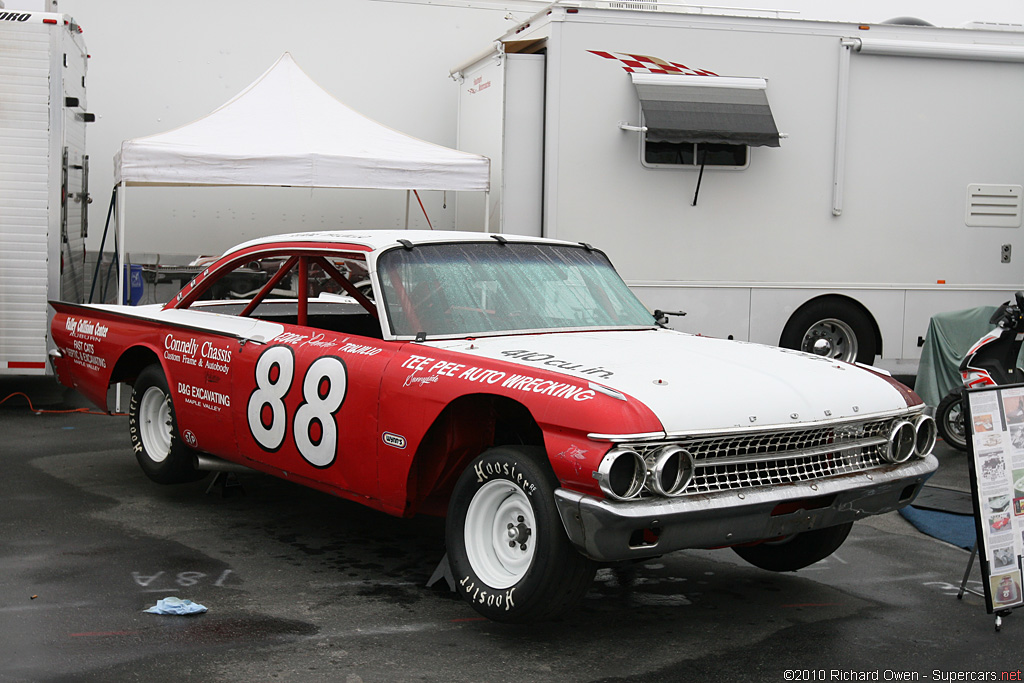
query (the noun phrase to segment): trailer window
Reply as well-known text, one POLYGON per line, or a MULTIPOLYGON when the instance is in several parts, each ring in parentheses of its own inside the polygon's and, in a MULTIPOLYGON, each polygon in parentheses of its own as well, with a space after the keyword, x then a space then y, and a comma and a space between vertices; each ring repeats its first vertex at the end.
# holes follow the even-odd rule
POLYGON ((679 166, 698 167, 702 165, 719 167, 744 168, 748 166, 748 146, 714 143, 692 143, 656 142, 648 141, 645 136, 643 140, 643 163, 647 166, 679 166))

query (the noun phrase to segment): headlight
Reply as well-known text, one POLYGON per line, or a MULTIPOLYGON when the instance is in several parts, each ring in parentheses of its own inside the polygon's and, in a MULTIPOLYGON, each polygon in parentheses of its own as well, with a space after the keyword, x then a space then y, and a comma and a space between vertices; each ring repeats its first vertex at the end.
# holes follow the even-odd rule
POLYGON ((937 427, 934 419, 927 415, 921 414, 914 420, 914 426, 916 431, 915 450, 915 455, 922 458, 926 457, 933 449, 935 445, 937 436, 937 427))
POLYGON ((610 497, 619 500, 627 500, 635 498, 640 494, 643 488, 646 474, 646 464, 638 453, 630 449, 617 447, 608 452, 602 460, 594 476, 598 481, 603 492, 610 497))
POLYGON ((681 494, 693 478, 694 462, 690 453, 680 446, 671 445, 661 448, 647 458, 647 484, 655 493, 665 496, 677 496, 681 494))
POLYGON ((914 453, 917 440, 917 432, 914 426, 908 421, 900 421, 894 425, 890 433, 885 455, 885 459, 893 463, 902 463, 909 459, 914 453))

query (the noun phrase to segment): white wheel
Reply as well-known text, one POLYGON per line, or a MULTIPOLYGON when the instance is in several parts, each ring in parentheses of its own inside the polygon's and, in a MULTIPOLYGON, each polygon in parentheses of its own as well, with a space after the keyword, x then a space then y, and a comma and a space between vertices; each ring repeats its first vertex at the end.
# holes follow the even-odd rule
POLYGON ((597 564, 579 553, 569 540, 555 504, 554 490, 559 486, 543 448, 535 446, 500 446, 490 449, 468 465, 454 486, 445 531, 450 568, 460 594, 482 615, 498 621, 520 623, 548 619, 564 613, 580 601, 593 579, 597 564))
POLYGON ((465 530, 465 546, 470 562, 480 579, 493 588, 502 589, 515 585, 523 578, 531 565, 536 547, 533 532, 536 522, 532 505, 522 489, 505 480, 493 480, 483 485, 472 498, 466 515, 465 530))
POLYGON ((142 442, 151 460, 158 463, 165 461, 170 452, 172 433, 172 425, 170 408, 167 395, 157 386, 151 386, 146 390, 141 399, 139 409, 140 424, 139 429, 142 442))
POLYGON ((162 484, 176 484, 196 481, 205 477, 207 472, 195 470, 194 453, 182 440, 178 432, 173 403, 167 381, 160 366, 154 363, 142 370, 135 381, 129 407, 129 431, 133 450, 142 469, 152 481, 162 484))

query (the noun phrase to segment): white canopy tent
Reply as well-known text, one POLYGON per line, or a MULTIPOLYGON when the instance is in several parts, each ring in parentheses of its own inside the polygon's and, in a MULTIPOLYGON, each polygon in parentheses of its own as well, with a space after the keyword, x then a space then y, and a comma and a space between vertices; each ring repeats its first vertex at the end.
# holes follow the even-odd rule
MULTIPOLYGON (((119 264, 125 264, 125 187, 130 186, 281 186, 406 190, 407 194, 417 190, 489 191, 489 159, 416 139, 382 125, 355 112, 318 86, 286 52, 272 67, 238 95, 208 115, 188 125, 159 134, 124 141, 114 160, 115 183, 118 187, 117 231, 119 264)), ((124 266, 118 272, 118 301, 124 300, 124 266)))

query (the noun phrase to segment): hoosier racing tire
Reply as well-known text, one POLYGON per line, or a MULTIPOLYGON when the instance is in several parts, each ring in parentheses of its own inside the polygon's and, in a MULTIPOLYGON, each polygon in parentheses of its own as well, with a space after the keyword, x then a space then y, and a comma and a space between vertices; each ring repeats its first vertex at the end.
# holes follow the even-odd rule
POLYGON ((450 501, 446 526, 446 542, 449 561, 457 592, 480 614, 495 621, 517 623, 547 620, 568 611, 582 598, 593 581, 597 564, 580 554, 569 541, 555 505, 554 492, 558 484, 542 448, 501 446, 489 449, 465 470, 456 484, 450 501))
POLYGON ((143 471, 149 479, 160 484, 178 484, 198 481, 207 476, 208 472, 196 470, 194 464, 194 453, 182 440, 178 431, 174 408, 165 376, 159 365, 154 364, 145 368, 138 376, 134 384, 129 407, 129 430, 133 450, 143 471))

